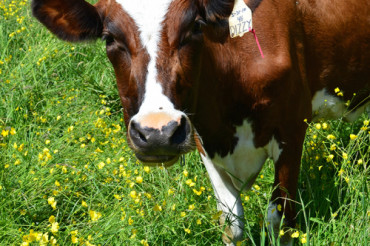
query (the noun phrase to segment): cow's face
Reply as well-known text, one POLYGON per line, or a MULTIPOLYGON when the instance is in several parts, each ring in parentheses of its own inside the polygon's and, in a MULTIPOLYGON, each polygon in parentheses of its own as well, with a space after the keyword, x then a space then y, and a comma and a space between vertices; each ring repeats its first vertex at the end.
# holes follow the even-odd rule
POLYGON ((158 1, 146 0, 137 1, 127 0, 101 0, 93 6, 82 0, 33 0, 32 5, 34 15, 50 30, 60 38, 69 41, 80 41, 101 38, 106 41, 106 51, 115 71, 120 98, 123 106, 128 140, 138 159, 147 164, 156 164, 161 163, 168 166, 176 162, 180 155, 190 151, 194 148, 194 131, 188 116, 184 113, 193 111, 199 72, 204 33, 210 30, 219 19, 216 10, 228 10, 226 1, 165 0, 158 1), (206 25, 207 21, 213 25, 206 25))
POLYGON ((117 85, 124 112, 128 140, 138 159, 147 164, 163 164, 167 167, 177 161, 180 155, 190 151, 194 148, 195 144, 193 127, 188 117, 184 112, 193 112, 197 95, 196 91, 199 73, 201 66, 201 56, 204 34, 208 32, 208 39, 218 38, 221 29, 216 29, 219 25, 221 17, 231 11, 232 1, 224 1, 163 0, 159 1, 147 0, 136 1, 128 0, 100 0, 97 4, 92 5, 83 0, 33 0, 32 4, 33 14, 50 30, 60 38, 69 41, 80 41, 101 38, 106 41, 106 49, 108 57, 114 68, 117 80, 117 85))

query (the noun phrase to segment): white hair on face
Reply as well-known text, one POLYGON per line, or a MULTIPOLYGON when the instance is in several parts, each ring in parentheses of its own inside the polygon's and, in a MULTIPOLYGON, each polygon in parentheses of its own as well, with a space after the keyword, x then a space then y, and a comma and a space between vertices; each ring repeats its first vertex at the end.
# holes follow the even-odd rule
POLYGON ((177 118, 181 114, 179 111, 175 110, 173 105, 168 98, 168 97, 163 94, 163 89, 160 83, 158 83, 157 78, 156 60, 162 27, 162 23, 168 11, 169 6, 173 0, 116 0, 135 22, 138 28, 140 35, 140 39, 143 46, 147 51, 150 57, 145 85, 145 90, 144 99, 138 114, 134 117, 137 121, 142 116, 148 113, 158 111, 160 107, 161 110, 177 118))

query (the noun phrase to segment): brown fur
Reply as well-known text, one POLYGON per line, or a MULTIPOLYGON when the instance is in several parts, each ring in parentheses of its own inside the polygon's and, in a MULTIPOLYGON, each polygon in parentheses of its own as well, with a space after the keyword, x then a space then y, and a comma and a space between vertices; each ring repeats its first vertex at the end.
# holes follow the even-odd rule
MULTIPOLYGON (((255 147, 265 146, 274 136, 283 150, 276 164, 275 185, 282 187, 274 192, 272 199, 289 196, 295 198, 303 142, 307 125, 303 120, 312 118, 312 98, 315 92, 325 88, 334 95, 334 88, 339 87, 345 92, 344 100, 352 99, 354 93, 358 93, 353 102, 360 102, 369 96, 370 64, 370 24, 369 17, 370 7, 367 1, 328 2, 323 0, 311 1, 285 1, 263 0, 255 10, 253 16, 253 24, 266 58, 261 57, 253 35, 247 32, 242 38, 230 39, 227 32, 223 31, 222 19, 223 13, 218 12, 214 17, 210 17, 208 8, 215 10, 218 2, 224 7, 227 1, 199 1, 201 8, 196 14, 189 10, 194 15, 198 15, 206 20, 218 21, 218 25, 208 23, 203 29, 203 37, 179 47, 182 25, 178 12, 186 14, 188 10, 184 7, 190 1, 175 1, 171 6, 166 21, 170 27, 164 29, 161 43, 162 47, 157 67, 165 69, 160 77, 168 95, 180 109, 190 113, 193 123, 204 143, 204 148, 212 158, 216 153, 222 156, 232 153, 237 141, 235 137, 235 126, 241 125, 244 119, 249 119, 253 124, 255 147)), ((286 215, 289 224, 294 225, 294 205, 287 202, 286 215)))

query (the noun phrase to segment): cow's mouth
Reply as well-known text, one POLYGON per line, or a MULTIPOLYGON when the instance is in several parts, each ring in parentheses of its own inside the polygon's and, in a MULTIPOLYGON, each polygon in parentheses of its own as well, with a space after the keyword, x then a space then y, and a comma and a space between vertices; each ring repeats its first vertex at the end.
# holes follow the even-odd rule
POLYGON ((176 163, 179 158, 179 156, 177 155, 141 155, 137 153, 135 153, 137 159, 145 165, 150 166, 160 166, 169 167, 176 163))

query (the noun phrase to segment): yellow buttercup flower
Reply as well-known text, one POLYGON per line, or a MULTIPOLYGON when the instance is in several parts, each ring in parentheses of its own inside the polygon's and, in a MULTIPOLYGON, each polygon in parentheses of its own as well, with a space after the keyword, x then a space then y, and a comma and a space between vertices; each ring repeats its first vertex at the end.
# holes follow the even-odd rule
POLYGON ((56 202, 54 197, 49 197, 48 199, 48 203, 53 209, 54 211, 56 208, 56 206, 57 202, 56 202))
POLYGON ((139 184, 143 182, 143 178, 141 176, 137 176, 136 178, 136 182, 139 184))
POLYGON ((51 228, 50 231, 54 234, 56 234, 58 232, 59 228, 59 223, 58 222, 54 222, 51 224, 51 228))
POLYGON ((92 221, 96 221, 101 218, 102 214, 99 212, 91 210, 89 210, 89 214, 92 221))
POLYGON ((159 212, 162 211, 162 207, 160 205, 156 204, 153 209, 155 212, 159 212))
POLYGON ((298 238, 299 237, 299 233, 300 232, 296 231, 290 236, 293 238, 298 238))
POLYGON ((328 136, 327 134, 327 139, 330 140, 335 140, 336 138, 334 135, 330 134, 328 136))
POLYGON ((307 243, 307 234, 306 233, 302 235, 301 242, 303 244, 307 243))

